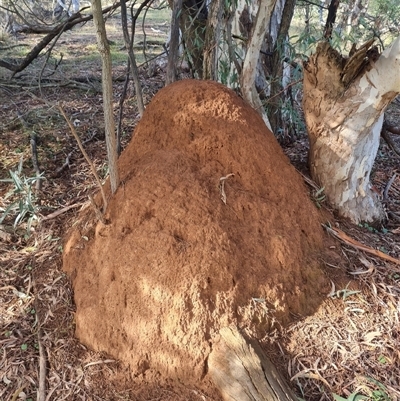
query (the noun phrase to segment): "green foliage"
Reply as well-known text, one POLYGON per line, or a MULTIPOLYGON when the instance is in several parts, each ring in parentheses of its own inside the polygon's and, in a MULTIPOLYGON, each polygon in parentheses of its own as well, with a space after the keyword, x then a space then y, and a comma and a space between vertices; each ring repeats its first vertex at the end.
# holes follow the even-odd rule
POLYGON ((34 192, 32 187, 36 183, 38 179, 42 179, 44 177, 26 177, 22 172, 23 159, 21 158, 17 171, 9 171, 11 179, 1 179, 0 182, 5 182, 12 183, 13 187, 5 196, 5 200, 11 199, 11 203, 3 211, 0 217, 0 224, 2 224, 6 217, 10 215, 14 217, 14 229, 25 220, 27 221, 27 232, 29 233, 33 221, 38 220, 38 213, 39 207, 36 203, 34 192))
POLYGON ((220 82, 225 85, 228 85, 230 72, 230 63, 226 60, 222 60, 222 58, 219 62, 219 74, 220 82))
POLYGON ((309 57, 314 51, 315 53, 317 43, 322 39, 321 33, 317 31, 317 29, 313 29, 313 33, 308 30, 304 30, 297 34, 290 36, 289 40, 298 55, 302 58, 309 57))
POLYGON ((359 394, 357 393, 353 393, 348 396, 348 398, 344 398, 334 393, 335 394, 332 394, 334 399, 337 401, 359 401, 367 399, 367 397, 359 394))
POLYGON ((400 18, 400 8, 398 0, 375 0, 371 2, 370 8, 371 14, 375 16, 377 20, 378 19, 381 26, 386 26, 387 29, 392 29, 398 32, 399 28, 398 27, 398 21, 400 18))
POLYGON ((230 87, 230 88, 235 89, 239 88, 239 76, 237 70, 231 68, 231 64, 229 60, 227 59, 222 59, 222 57, 219 61, 218 67, 219 67, 218 73, 219 81, 223 84, 230 87))
POLYGON ((358 225, 359 227, 364 228, 371 232, 372 233, 378 233, 379 231, 375 228, 369 225, 369 224, 365 222, 363 223, 359 223, 358 225))
POLYGON ((387 389, 382 383, 377 380, 370 377, 365 378, 370 382, 376 386, 376 387, 372 392, 371 396, 371 400, 376 401, 391 401, 391 399, 388 394, 387 389))
POLYGON ((377 401, 392 401, 388 394, 386 387, 380 382, 370 377, 366 377, 367 381, 373 384, 376 387, 372 391, 368 390, 367 392, 370 396, 366 396, 355 392, 351 394, 346 398, 342 397, 337 394, 333 393, 332 395, 335 401, 360 401, 364 400, 377 401))
POLYGON ((326 196, 324 192, 324 186, 313 193, 313 198, 318 208, 320 208, 322 207, 322 203, 326 200, 326 196))
MULTIPOLYGON (((398 22, 400 18, 400 5, 398 0, 364 0, 360 2, 361 8, 354 7, 354 3, 347 1, 341 1, 339 7, 335 24, 332 32, 331 43, 334 48, 343 53, 348 51, 352 43, 359 45, 372 37, 376 37, 382 47, 389 45, 400 33, 398 22)), ((309 54, 310 47, 315 39, 321 40, 327 16, 327 11, 320 8, 318 4, 314 4, 299 2, 295 10, 295 16, 291 28, 291 35, 293 34, 300 39, 295 39, 297 51, 305 55, 309 54), (306 24, 303 22, 306 16, 306 24)))

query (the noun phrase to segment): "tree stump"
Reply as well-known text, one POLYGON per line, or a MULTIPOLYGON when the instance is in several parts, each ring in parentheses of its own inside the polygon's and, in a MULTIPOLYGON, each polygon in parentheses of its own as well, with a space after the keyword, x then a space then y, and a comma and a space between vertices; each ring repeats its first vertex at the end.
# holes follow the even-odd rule
POLYGON ((224 400, 229 401, 296 401, 297 399, 292 390, 282 378, 261 348, 255 341, 246 341, 244 337, 240 334, 236 327, 225 327, 220 330, 220 338, 213 343, 213 348, 208 359, 208 370, 210 376, 221 393, 224 400))

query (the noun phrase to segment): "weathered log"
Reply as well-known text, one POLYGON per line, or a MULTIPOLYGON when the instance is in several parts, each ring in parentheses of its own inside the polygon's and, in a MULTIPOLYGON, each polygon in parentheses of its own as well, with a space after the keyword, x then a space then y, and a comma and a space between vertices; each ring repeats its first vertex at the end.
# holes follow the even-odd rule
POLYGON ((221 393, 224 400, 229 401, 293 401, 298 400, 289 386, 282 378, 276 369, 256 341, 247 341, 240 333, 236 327, 226 327, 219 330, 220 338, 214 342, 212 351, 208 359, 208 372, 214 383, 221 393))

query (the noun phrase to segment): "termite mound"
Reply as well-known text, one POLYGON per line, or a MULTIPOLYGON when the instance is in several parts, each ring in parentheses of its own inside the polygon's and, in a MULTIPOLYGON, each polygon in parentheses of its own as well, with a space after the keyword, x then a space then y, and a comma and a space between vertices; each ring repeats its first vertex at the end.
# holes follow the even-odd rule
POLYGON ((198 385, 207 379, 206 363, 214 338, 222 327, 233 325, 256 337, 265 335, 275 319, 284 324, 290 321, 292 315, 305 315, 314 311, 328 291, 327 279, 319 266, 318 257, 324 250, 324 236, 318 211, 310 200, 301 177, 290 164, 273 135, 265 126, 260 116, 232 91, 214 82, 188 80, 175 83, 161 90, 150 103, 136 129, 132 140, 119 159, 119 166, 122 182, 115 195, 111 197, 105 216, 107 223, 95 222, 86 212, 70 232, 65 245, 64 268, 72 277, 76 306, 76 334, 81 342, 96 350, 104 351, 128 364, 135 375, 157 372, 163 376, 198 385))

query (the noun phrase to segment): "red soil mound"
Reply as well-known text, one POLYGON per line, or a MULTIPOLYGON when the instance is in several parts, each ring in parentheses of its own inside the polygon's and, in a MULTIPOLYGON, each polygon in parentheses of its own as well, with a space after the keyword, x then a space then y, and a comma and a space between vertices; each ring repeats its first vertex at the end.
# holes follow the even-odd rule
POLYGON ((216 83, 188 80, 170 85, 159 92, 148 107, 119 163, 122 182, 116 194, 110 201, 106 215, 108 224, 91 224, 87 215, 73 230, 65 246, 64 267, 72 278, 77 309, 76 318, 76 334, 82 342, 97 350, 102 350, 128 363, 135 375, 151 369, 167 377, 179 378, 187 383, 199 382, 206 372, 205 364, 214 337, 221 327, 233 324, 251 331, 253 335, 264 335, 270 327, 272 316, 286 323, 292 314, 308 314, 314 310, 328 290, 326 280, 316 261, 324 240, 318 213, 309 198, 300 177, 284 155, 274 137, 266 128, 260 116, 231 91, 216 83), (229 174, 235 174, 224 181, 219 180, 229 174))

